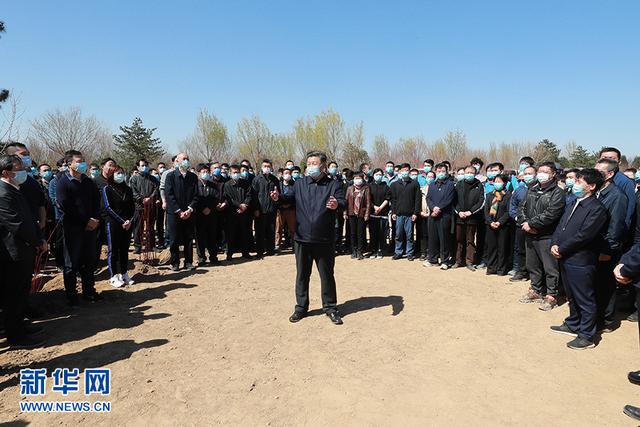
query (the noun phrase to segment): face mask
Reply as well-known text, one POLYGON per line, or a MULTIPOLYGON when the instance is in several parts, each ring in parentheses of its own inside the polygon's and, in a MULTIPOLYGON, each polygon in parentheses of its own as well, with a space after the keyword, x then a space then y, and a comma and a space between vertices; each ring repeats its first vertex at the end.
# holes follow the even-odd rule
POLYGON ((524 177, 523 179, 526 184, 530 184, 534 182, 536 179, 537 178, 533 175, 524 175, 524 177))
POLYGON ((231 179, 235 180, 236 181, 240 179, 240 174, 236 172, 231 174, 231 179))
POLYGON ((295 180, 299 179, 300 177, 300 173, 296 172, 292 174, 292 178, 295 180))
POLYGON ((427 179, 426 177, 426 181, 427 185, 431 185, 434 184, 435 180, 436 179, 432 177, 428 177, 427 179))
POLYGON ((493 184, 495 189, 495 190, 500 191, 504 188, 504 184, 502 183, 495 183, 493 184))
POLYGON ((572 188, 572 192, 576 197, 580 198, 584 196, 585 194, 585 189, 583 185, 579 184, 574 184, 572 188))
POLYGON ((46 170, 48 171, 44 171, 42 176, 45 180, 50 181, 52 179, 53 175, 52 171, 50 170, 46 170))
POLYGON ((15 172, 14 180, 15 182, 18 186, 22 184, 26 181, 28 175, 26 171, 24 170, 19 171, 15 172))
POLYGON ((36 168, 34 167, 30 167, 28 171, 28 175, 33 177, 38 176, 38 173, 36 168))
POLYGON ((157 175, 151 175, 158 181, 160 181, 161 178, 159 174, 155 174, 157 175))
POLYGON ((119 173, 115 173, 113 177, 114 181, 115 182, 119 184, 124 182, 125 178, 125 174, 120 172, 119 173))
POLYGON ((456 175, 456 180, 459 182, 464 180, 465 179, 465 175, 463 174, 460 174, 456 175))
POLYGON ((187 159, 185 159, 181 161, 180 166, 182 169, 186 170, 190 168, 190 161, 187 159))
POLYGON ((329 174, 334 175, 336 175, 337 171, 337 168, 336 167, 333 167, 329 168, 329 174))
POLYGON ((568 188, 572 188, 575 184, 575 180, 571 178, 567 178, 565 181, 565 183, 568 188))
POLYGON ((267 167, 263 167, 262 169, 262 173, 266 175, 271 174, 272 171, 271 168, 267 167))
POLYGON ((245 171, 240 172, 240 178, 243 179, 247 179, 249 175, 248 171, 245 170, 245 171))
POLYGON ((219 168, 214 168, 213 170, 213 174, 216 176, 221 176, 221 169, 219 168))
POLYGON ((162 167, 158 169, 158 171, 160 175, 164 173, 165 172, 165 168, 162 168, 162 167))
POLYGON ((475 177, 476 176, 472 173, 465 173, 464 178, 467 182, 471 182, 474 181, 475 177))
POLYGON ((292 178, 293 177, 289 174, 285 174, 283 175, 283 179, 285 182, 289 182, 292 178))
POLYGON ((76 172, 81 173, 81 174, 86 173, 87 169, 87 163, 85 162, 80 162, 76 164, 76 172))
POLYGON ((374 178, 375 182, 379 183, 382 182, 383 178, 383 176, 381 175, 375 175, 374 178))
POLYGON ((635 175, 635 180, 636 182, 640 182, 640 171, 637 171, 635 175))
POLYGON ((400 174, 401 178, 405 179, 410 176, 408 171, 401 171, 400 174))
POLYGON ((94 178, 98 177, 100 175, 100 171, 96 169, 91 169, 90 172, 91 177, 94 178))
POLYGON ((32 160, 30 156, 26 155, 28 156, 25 156, 21 157, 22 162, 25 168, 31 168, 32 164, 32 160))
POLYGON ((536 177, 538 181, 538 182, 542 183, 542 184, 547 182, 550 180, 550 176, 548 173, 540 172, 539 172, 536 177))
POLYGON ((321 172, 321 171, 319 166, 311 166, 307 168, 307 175, 311 176, 313 178, 320 176, 321 172))
POLYGON ((60 168, 59 166, 59 171, 62 172, 64 172, 68 170, 68 167, 66 166, 61 166, 60 168))
POLYGON ((446 173, 442 172, 440 172, 436 174, 436 178, 439 180, 444 180, 446 177, 446 173))
POLYGON ((295 165, 290 165, 288 166, 287 167, 288 170, 293 170, 294 166, 295 165))
POLYGON ((477 174, 478 171, 479 173, 480 167, 480 165, 476 164, 474 164, 473 166, 475 169, 477 174))
POLYGON ((354 185, 357 186, 361 186, 363 183, 363 179, 359 178, 355 179, 354 180, 354 185))
POLYGON ((226 171, 221 171, 220 174, 223 178, 226 178, 228 176, 228 172, 226 171))
POLYGON ((424 172, 427 173, 431 171, 432 169, 432 167, 430 166, 424 166, 423 169, 424 172))
POLYGON ((495 178, 498 174, 498 172, 492 171, 491 172, 487 172, 487 178, 491 180, 495 178))
POLYGON ((148 172, 149 172, 149 167, 146 165, 142 166, 138 166, 138 168, 139 172, 144 174, 148 172))
POLYGON ((530 165, 528 165, 524 163, 523 163, 519 165, 519 172, 524 172, 524 170, 530 165))
POLYGON ((417 180, 418 176, 418 175, 413 174, 411 175, 410 176, 412 180, 417 180))
POLYGON ((388 174, 392 174, 394 172, 394 168, 390 166, 389 167, 385 167, 387 168, 385 169, 387 173, 388 174))
POLYGON ((209 173, 203 173, 202 175, 201 173, 201 178, 203 181, 207 181, 210 180, 211 177, 209 173))

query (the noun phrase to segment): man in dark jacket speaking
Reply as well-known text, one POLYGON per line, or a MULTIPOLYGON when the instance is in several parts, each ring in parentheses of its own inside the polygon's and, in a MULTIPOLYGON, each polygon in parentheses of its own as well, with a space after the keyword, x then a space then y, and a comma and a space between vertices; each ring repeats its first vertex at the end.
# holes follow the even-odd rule
POLYGON ((294 250, 296 261, 296 307, 289 320, 294 323, 305 317, 309 306, 309 281, 314 260, 320 275, 323 310, 333 323, 338 325, 343 323, 337 309, 336 285, 334 276, 335 254, 335 235, 334 226, 336 218, 336 208, 346 208, 345 191, 340 182, 332 179, 327 174, 327 155, 318 151, 312 151, 307 154, 306 176, 294 183, 293 190, 284 198, 294 198, 296 207, 296 228, 294 250))

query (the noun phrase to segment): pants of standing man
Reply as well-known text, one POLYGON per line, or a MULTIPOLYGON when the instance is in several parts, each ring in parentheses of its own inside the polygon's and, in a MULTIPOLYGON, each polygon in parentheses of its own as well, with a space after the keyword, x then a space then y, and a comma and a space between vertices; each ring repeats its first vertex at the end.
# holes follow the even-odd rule
POLYGON ((569 303, 569 316, 564 320, 569 328, 578 334, 578 337, 586 339, 593 342, 596 334, 597 316, 596 287, 596 266, 592 265, 575 265, 560 261, 560 270, 563 278, 569 303))
POLYGON ((270 213, 260 213, 258 217, 255 220, 256 251, 258 257, 265 255, 273 255, 275 252, 275 229, 276 215, 275 211, 270 213))
POLYGON ((54 229, 51 244, 56 266, 58 268, 62 270, 64 269, 65 262, 64 261, 64 240, 63 225, 62 220, 57 220, 57 225, 54 229))
POLYGON ((165 212, 160 204, 156 205, 155 219, 155 223, 156 239, 155 244, 161 248, 165 246, 165 232, 164 228, 165 222, 165 212))
POLYGON ((370 246, 372 253, 377 254, 384 254, 385 250, 386 237, 388 228, 388 216, 382 217, 370 217, 369 222, 370 246))
POLYGON ((397 215, 396 218, 395 250, 395 255, 402 256, 404 248, 403 242, 406 242, 406 252, 407 257, 414 255, 413 232, 413 222, 411 216, 397 215))
POLYGON ((596 276, 595 281, 597 284, 596 290, 597 306, 597 317, 598 329, 606 327, 610 327, 616 323, 615 316, 616 294, 617 282, 613 274, 613 270, 618 263, 619 256, 615 256, 610 261, 598 261, 596 269, 596 276))
POLYGON ((481 226, 477 228, 476 237, 476 263, 480 264, 485 262, 485 234, 486 228, 481 226))
POLYGON ((350 239, 352 251, 356 251, 362 254, 365 250, 366 230, 366 224, 364 218, 354 215, 350 215, 348 219, 350 227, 350 239))
POLYGON ((287 230, 289 238, 293 243, 294 234, 295 236, 296 219, 295 209, 283 209, 279 211, 279 214, 276 219, 276 232, 275 243, 278 247, 283 244, 283 233, 285 226, 287 230))
POLYGON ((95 268, 95 263, 96 231, 91 231, 85 230, 85 227, 67 223, 64 223, 63 229, 64 233, 64 250, 65 264, 63 276, 65 289, 67 298, 73 302, 77 297, 77 275, 79 272, 81 278, 83 295, 91 295, 95 293, 95 280, 94 276, 95 268))
POLYGON ((520 274, 528 275, 526 267, 526 234, 520 227, 516 225, 514 229, 515 238, 514 247, 514 271, 522 273, 520 274))
POLYGON ((128 230, 123 229, 121 224, 114 222, 106 222, 106 236, 108 247, 108 251, 107 262, 111 278, 112 277, 117 274, 122 274, 127 273, 128 267, 128 252, 132 233, 131 228, 128 230))
POLYGON ((465 265, 469 266, 475 264, 476 244, 476 236, 478 225, 474 224, 470 224, 456 224, 455 228, 456 236, 456 263, 461 266, 465 265), (465 260, 463 263, 463 254, 465 254, 465 260))
POLYGON ((209 261, 213 262, 217 261, 217 230, 219 226, 219 213, 212 211, 207 215, 198 213, 195 218, 195 235, 197 255, 199 264, 207 262, 207 258, 206 253, 209 252, 209 261))
POLYGON ((96 234, 95 263, 97 269, 100 265, 100 260, 102 251, 102 247, 106 242, 106 227, 104 218, 100 218, 100 222, 99 226, 95 230, 96 234))
POLYGON ((0 255, 0 268, 2 272, 0 275, 0 307, 2 311, 6 336, 9 342, 21 338, 24 334, 23 326, 28 300, 28 293, 25 289, 29 290, 31 286, 31 282, 35 258, 35 250, 31 254, 26 254, 22 259, 15 261, 5 254, 0 255))
POLYGON ((335 237, 335 246, 340 250, 346 249, 348 237, 347 239, 344 234, 345 222, 343 215, 344 215, 344 211, 338 208, 336 211, 335 237))
POLYGON ((489 225, 486 226, 485 234, 486 250, 485 258, 487 265, 487 272, 492 272, 497 273, 500 275, 506 275, 509 270, 509 253, 511 250, 511 246, 509 245, 510 237, 510 229, 509 224, 505 224, 497 229, 491 229, 489 225))
POLYGON ((437 217, 428 217, 429 237, 429 262, 433 263, 437 263, 439 257, 441 264, 446 264, 450 263, 451 254, 450 245, 450 237, 451 215, 441 214, 437 217))
POLYGON ((294 250, 296 261, 296 283, 295 287, 296 299, 296 311, 306 313, 309 308, 309 284, 313 263, 315 262, 320 278, 323 312, 328 313, 336 311, 337 302, 336 285, 334 274, 335 258, 335 247, 333 243, 322 244, 320 243, 305 243, 296 241, 294 244, 294 250))
POLYGON ((227 216, 226 221, 227 227, 225 232, 227 241, 227 256, 231 256, 235 253, 239 252, 245 255, 249 254, 249 240, 251 219, 248 210, 241 214, 239 214, 234 211, 227 216))
POLYGON ((167 223, 170 236, 171 234, 170 259, 171 266, 178 266, 180 259, 180 246, 183 245, 184 259, 184 264, 193 264, 193 250, 194 224, 193 215, 186 220, 181 219, 177 214, 169 213, 171 214, 167 214, 167 223))
POLYGON ((548 295, 555 297, 560 293, 560 287, 558 263, 556 259, 550 254, 551 242, 551 237, 537 238, 526 235, 526 265, 530 275, 531 283, 531 289, 543 296, 548 295))
POLYGON ((416 231, 416 240, 420 240, 420 249, 421 259, 427 260, 428 254, 428 229, 429 231, 428 222, 428 217, 419 216, 418 221, 421 225, 419 230, 416 231))

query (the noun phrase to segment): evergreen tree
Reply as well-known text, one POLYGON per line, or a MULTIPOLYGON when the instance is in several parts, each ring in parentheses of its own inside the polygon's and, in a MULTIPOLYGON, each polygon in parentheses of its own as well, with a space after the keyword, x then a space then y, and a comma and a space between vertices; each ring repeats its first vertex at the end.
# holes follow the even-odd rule
POLYGON ((569 165, 568 166, 572 168, 578 168, 593 167, 596 161, 596 157, 582 146, 578 144, 574 149, 569 155, 568 161, 569 165))
POLYGON ((542 139, 536 146, 534 150, 533 156, 538 164, 545 162, 558 162, 560 157, 560 148, 558 148, 556 144, 552 142, 547 139, 542 139))
POLYGON ((116 159, 126 170, 130 170, 135 164, 138 159, 144 158, 151 162, 160 158, 165 154, 162 144, 159 138, 153 138, 153 133, 157 128, 146 128, 142 126, 142 119, 136 117, 131 126, 122 126, 118 129, 122 132, 118 135, 113 135, 115 146, 116 159))

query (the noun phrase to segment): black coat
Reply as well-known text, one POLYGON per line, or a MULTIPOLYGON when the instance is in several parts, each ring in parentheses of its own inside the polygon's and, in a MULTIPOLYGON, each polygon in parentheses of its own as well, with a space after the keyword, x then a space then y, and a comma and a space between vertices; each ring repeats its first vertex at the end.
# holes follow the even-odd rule
POLYGON ((197 186, 198 180, 197 175, 191 172, 187 172, 183 176, 179 171, 174 169, 173 171, 169 171, 166 178, 164 192, 167 205, 166 213, 170 215, 174 215, 182 211, 187 211, 190 207, 194 212, 198 207, 199 198, 197 186))
POLYGON ((479 180, 475 179, 471 183, 464 180, 457 183, 455 188, 456 192, 456 202, 454 212, 456 215, 456 224, 478 224, 482 218, 481 215, 485 200, 483 184, 479 180), (458 216, 458 213, 468 211, 472 212, 472 216, 463 219, 458 216))
POLYGON ((32 258, 35 253, 35 248, 43 241, 40 235, 32 215, 29 204, 19 190, 4 181, 0 181, 0 257, 7 258, 15 262, 20 260, 32 258))
POLYGON ((124 183, 119 184, 115 183, 111 184, 107 183, 107 185, 102 188, 102 206, 105 213, 105 220, 113 224, 113 223, 122 224, 128 220, 132 222, 135 211, 134 196, 131 188, 124 183))
POLYGON ((228 206, 226 211, 230 213, 235 213, 236 209, 238 209, 241 204, 244 204, 251 208, 253 194, 251 185, 247 179, 240 179, 236 181, 232 179, 224 183, 224 196, 228 206))
POLYGON ((626 233, 627 232, 625 220, 626 220, 627 206, 628 201, 626 195, 612 182, 605 188, 600 190, 597 194, 597 198, 603 205, 608 212, 609 216, 609 220, 605 235, 603 247, 601 253, 614 256, 616 258, 620 256, 622 252, 623 244, 628 241, 626 233))
POLYGON ((222 202, 220 202, 219 186, 214 183, 210 181, 203 181, 198 178, 198 188, 199 204, 197 213, 202 215, 202 210, 208 208, 214 213, 218 212, 216 209, 217 204, 222 202))
POLYGON ((256 210, 259 210, 261 214, 266 214, 275 213, 277 208, 278 203, 271 198, 270 193, 274 190, 279 188, 279 181, 274 175, 270 174, 269 175, 259 174, 253 180, 251 184, 254 192, 253 201, 254 199, 256 210))
POLYGON ((419 215, 422 208, 422 193, 416 179, 405 178, 407 179, 401 179, 391 184, 390 188, 391 196, 391 213, 401 216, 406 216, 419 215))
POLYGON ((576 200, 567 207, 552 237, 552 245, 558 245, 562 261, 576 265, 593 265, 597 263, 607 225, 608 216, 605 208, 596 197, 592 196, 580 201, 576 200))
POLYGON ((519 226, 526 222, 538 232, 530 235, 534 238, 547 237, 552 235, 564 212, 566 201, 566 195, 564 191, 553 182, 543 189, 539 183, 528 189, 526 196, 519 206, 518 217, 519 226))
POLYGON ((500 228, 503 228, 510 220, 509 211, 510 199, 511 193, 507 192, 504 194, 502 200, 498 203, 496 216, 493 219, 490 214, 490 209, 495 197, 495 193, 491 192, 486 195, 486 200, 484 204, 484 222, 488 225, 492 222, 500 222, 500 228))

